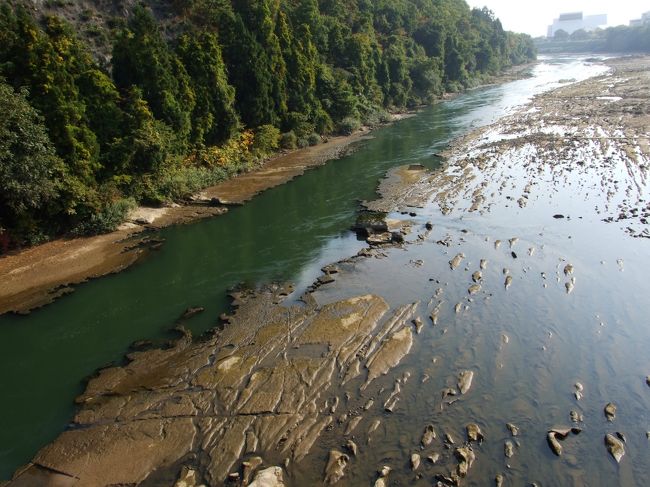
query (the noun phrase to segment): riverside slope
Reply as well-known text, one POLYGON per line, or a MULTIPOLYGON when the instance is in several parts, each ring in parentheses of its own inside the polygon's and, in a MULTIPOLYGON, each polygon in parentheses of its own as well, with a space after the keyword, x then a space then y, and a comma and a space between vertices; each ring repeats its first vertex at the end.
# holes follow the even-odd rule
POLYGON ((264 464, 282 466, 286 485, 309 485, 324 479, 344 485, 381 485, 387 478, 403 483, 455 485, 492 482, 539 482, 557 485, 641 485, 648 482, 647 412, 650 408, 648 346, 645 262, 650 191, 647 178, 649 160, 650 62, 646 59, 613 61, 614 72, 537 97, 530 106, 453 144, 446 167, 430 174, 417 168, 396 169, 381 187, 382 201, 369 205, 390 213, 387 223, 395 232, 414 230, 403 245, 380 245, 327 269, 318 289, 300 307, 280 305, 290 290, 281 286, 236 296, 237 311, 222 330, 196 344, 186 336, 170 349, 136 353, 126 367, 107 369, 89 383, 72 428, 47 447, 9 485, 16 487, 47 479, 71 486, 123 484, 170 485, 191 470, 197 484, 220 485, 230 473, 236 483, 262 457, 264 464), (557 458, 545 443, 547 433, 572 424, 582 432, 563 441, 563 456, 557 458), (627 439, 621 463, 609 456, 603 439, 616 432, 627 439), (612 401, 619 406, 613 425, 601 412, 612 401))

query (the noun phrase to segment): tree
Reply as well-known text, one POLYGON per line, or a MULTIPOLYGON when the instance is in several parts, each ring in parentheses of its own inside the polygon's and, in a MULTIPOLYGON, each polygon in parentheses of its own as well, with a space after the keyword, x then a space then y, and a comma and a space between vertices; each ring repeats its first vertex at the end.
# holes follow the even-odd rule
POLYGON ((35 230, 34 226, 38 219, 38 210, 57 196, 57 178, 60 172, 62 163, 55 153, 54 148, 48 137, 42 118, 28 103, 26 90, 16 92, 4 82, 0 82, 0 111, 3 115, 0 119, 0 216, 0 234, 10 228, 16 240, 21 240, 35 230))

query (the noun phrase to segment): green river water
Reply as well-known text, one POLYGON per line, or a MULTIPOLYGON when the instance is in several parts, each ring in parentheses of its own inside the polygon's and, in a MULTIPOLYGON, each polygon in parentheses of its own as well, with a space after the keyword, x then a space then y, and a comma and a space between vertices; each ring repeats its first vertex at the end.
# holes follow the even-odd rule
POLYGON ((265 192, 251 202, 215 219, 165 229, 159 233, 166 241, 162 249, 126 271, 79 286, 74 293, 26 316, 2 316, 0 325, 0 479, 8 479, 16 468, 29 461, 38 450, 64 430, 74 411, 74 399, 82 390, 85 378, 104 365, 120 362, 132 342, 140 340, 166 340, 177 318, 190 306, 204 306, 207 311, 189 320, 196 336, 216 325, 220 313, 228 310, 227 290, 241 281, 254 284, 272 281, 294 281, 298 296, 318 275, 323 265, 354 254, 364 246, 349 229, 355 220, 360 200, 374 199, 377 182, 391 167, 416 162, 434 169, 440 162, 435 156, 451 139, 492 121, 530 99, 535 93, 555 87, 561 79, 580 79, 597 73, 602 67, 591 66, 576 58, 545 60, 532 69, 532 77, 503 85, 479 89, 421 111, 417 116, 374 132, 373 138, 359 143, 353 154, 313 170, 293 182, 265 192))

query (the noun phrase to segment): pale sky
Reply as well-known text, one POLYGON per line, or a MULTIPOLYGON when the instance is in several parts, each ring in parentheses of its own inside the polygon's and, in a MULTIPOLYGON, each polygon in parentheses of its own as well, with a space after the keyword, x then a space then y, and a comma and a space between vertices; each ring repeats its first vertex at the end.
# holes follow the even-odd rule
POLYGON ((640 18, 642 13, 650 10, 650 2, 646 0, 510 0, 466 0, 471 7, 481 7, 486 6, 496 14, 506 30, 528 33, 534 37, 546 35, 548 25, 562 13, 583 11, 585 15, 602 14, 608 14, 608 26, 627 25, 631 19, 640 18))

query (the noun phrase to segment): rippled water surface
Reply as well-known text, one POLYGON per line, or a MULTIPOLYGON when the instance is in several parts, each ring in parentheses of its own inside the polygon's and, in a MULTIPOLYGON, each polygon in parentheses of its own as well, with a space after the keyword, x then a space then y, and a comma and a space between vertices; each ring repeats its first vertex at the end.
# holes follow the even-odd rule
MULTIPOLYGON (((606 226, 594 234, 586 221, 552 222, 544 229, 512 219, 512 214, 495 212, 488 218, 445 220, 444 227, 435 229, 464 239, 463 248, 472 271, 481 257, 490 259, 484 291, 490 295, 476 297, 472 313, 454 314, 452 307, 466 292, 470 273, 441 266, 452 250, 430 243, 411 246, 408 252, 392 250, 390 258, 361 263, 364 279, 348 280, 344 290, 334 285, 321 292, 321 300, 342 294, 376 292, 395 305, 421 300, 423 314, 439 279, 446 295, 440 328, 426 328, 404 366, 414 373, 409 399, 395 414, 396 420, 382 435, 404 438, 404 449, 422 429, 421 418, 441 421, 455 428, 469 420, 480 422, 489 438, 507 437, 501 420, 506 416, 523 429, 521 453, 510 463, 513 470, 529 480, 549 478, 548 469, 558 470, 556 484, 582 485, 565 477, 561 466, 568 462, 577 472, 596 467, 608 458, 579 452, 553 464, 543 438, 550 417, 564 424, 572 402, 572 383, 581 379, 594 402, 585 403, 594 422, 603 423, 601 396, 619 400, 621 427, 628 426, 628 442, 644 452, 646 469, 649 452, 646 445, 647 405, 637 372, 648 365, 648 310, 644 266, 647 249, 642 242, 625 239, 606 226), (434 370, 442 364, 477 370, 475 396, 457 414, 438 411, 432 406, 447 378, 434 370), (542 271, 554 278, 559 258, 569 256, 581 271, 575 292, 567 299, 562 283, 542 291, 539 276, 542 271), (510 262, 505 247, 498 251, 485 238, 507 238, 518 235, 521 248, 547 246, 533 258, 510 262), (516 278, 507 294, 503 292, 501 267, 510 266, 516 278), (624 275, 615 262, 623 253, 627 257, 624 275), (424 389, 418 383, 425 372, 433 378, 424 389), (501 349, 501 334, 510 336, 510 347, 501 349), (590 250, 592 239, 609 244, 590 250), (424 261, 420 268, 408 263, 413 259, 424 261), (431 404, 421 392, 431 393, 431 404)), ((177 318, 190 306, 204 306, 206 311, 189 322, 196 335, 216 325, 218 315, 227 309, 226 289, 240 282, 293 281, 300 292, 318 276, 322 265, 350 256, 366 245, 348 231, 355 219, 359 201, 373 199, 378 180, 392 167, 415 162, 434 169, 440 162, 434 155, 453 138, 491 122, 529 100, 534 94, 559 86, 560 80, 579 80, 602 72, 603 68, 570 58, 542 60, 528 79, 472 91, 453 100, 423 110, 418 116, 375 132, 372 139, 360 143, 353 154, 312 171, 290 183, 267 192, 222 217, 160 231, 166 242, 162 250, 125 272, 79 286, 76 292, 26 317, 0 317, 0 478, 5 478, 63 430, 73 414, 73 398, 83 390, 83 379, 103 365, 120 361, 132 341, 166 339, 177 318)), ((487 476, 502 452, 494 441, 476 467, 487 476)), ((596 428, 579 439, 603 443, 600 429, 596 428)), ((384 451, 381 440, 372 446, 378 461, 394 452, 384 451)), ((352 474, 352 480, 371 477, 370 466, 352 474)), ((429 218, 425 210, 418 218, 429 218)))

